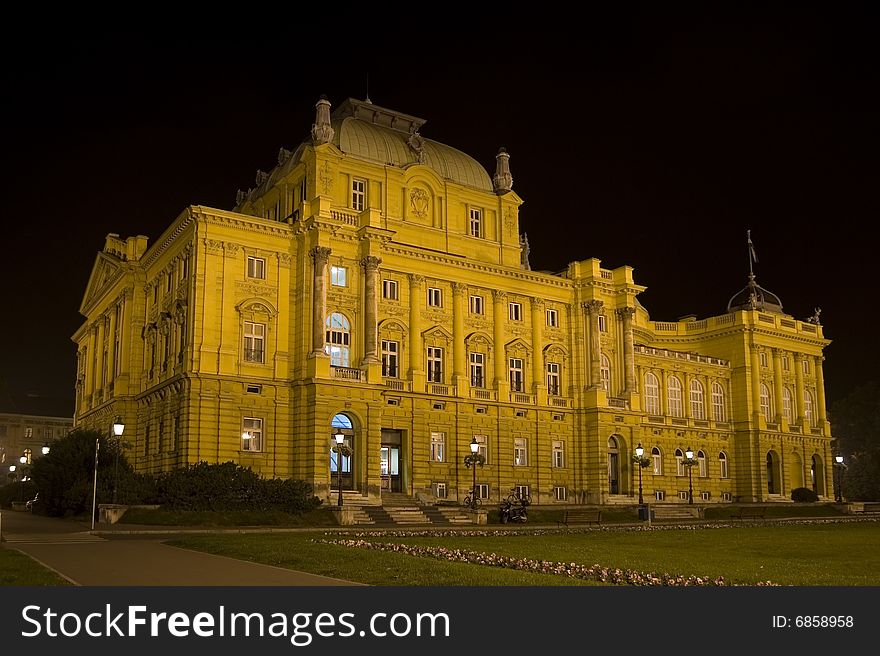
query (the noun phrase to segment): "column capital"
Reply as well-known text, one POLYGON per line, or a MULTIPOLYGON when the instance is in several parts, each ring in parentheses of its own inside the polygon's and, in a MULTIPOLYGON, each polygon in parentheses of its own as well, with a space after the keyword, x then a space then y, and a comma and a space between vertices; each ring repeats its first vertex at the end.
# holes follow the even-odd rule
POLYGON ((604 306, 604 302, 600 300, 591 300, 582 303, 582 307, 585 309, 588 314, 597 314, 601 311, 604 306))
POLYGON ((365 271, 376 271, 381 263, 382 261, 379 257, 370 255, 362 258, 360 262, 365 271))
POLYGON ((618 317, 625 321, 632 319, 636 311, 634 307, 624 307, 616 309, 616 313, 618 317))
POLYGON ((328 261, 332 251, 329 247, 316 246, 309 251, 309 254, 312 258, 316 267, 323 267, 328 261))
POLYGON ((466 284, 459 282, 453 282, 452 285, 453 296, 457 297, 465 294, 468 288, 466 284))
POLYGON ((411 273, 407 275, 412 286, 419 286, 423 284, 425 280, 425 277, 419 274, 411 273))
POLYGON ((544 299, 535 297, 537 298, 532 298, 531 301, 532 307, 536 308, 540 308, 544 307, 545 303, 544 299))
POLYGON ((499 290, 492 290, 493 298, 495 302, 504 302, 507 298, 507 292, 499 290))
POLYGON ((755 354, 759 352, 760 348, 761 347, 757 344, 753 343, 749 345, 750 350, 755 354))

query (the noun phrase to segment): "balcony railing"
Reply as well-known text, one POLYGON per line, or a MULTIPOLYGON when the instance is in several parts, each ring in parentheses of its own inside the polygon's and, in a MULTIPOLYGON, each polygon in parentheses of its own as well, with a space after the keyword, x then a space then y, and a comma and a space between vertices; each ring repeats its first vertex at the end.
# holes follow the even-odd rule
POLYGON ((430 382, 426 384, 426 392, 431 395, 452 396, 455 394, 455 386, 433 383, 430 382))
POLYGON ((627 409, 628 405, 626 399, 610 397, 607 400, 608 406, 621 409, 627 409))
POLYGON ((397 379, 392 379, 386 378, 384 381, 387 388, 396 391, 408 392, 411 391, 411 382, 397 379))
POLYGON ((470 387, 470 393, 471 397, 479 400, 492 401, 496 400, 496 391, 482 388, 474 387, 470 387))
POLYGON ((518 392, 510 392, 510 400, 512 403, 523 404, 534 404, 534 395, 518 392))
POLYGON ((571 403, 570 399, 558 396, 550 396, 549 398, 551 406, 561 408, 569 408, 571 403))
POLYGON ((358 369, 345 367, 333 366, 331 364, 331 372, 333 377, 338 379, 360 381, 363 379, 363 372, 358 369))

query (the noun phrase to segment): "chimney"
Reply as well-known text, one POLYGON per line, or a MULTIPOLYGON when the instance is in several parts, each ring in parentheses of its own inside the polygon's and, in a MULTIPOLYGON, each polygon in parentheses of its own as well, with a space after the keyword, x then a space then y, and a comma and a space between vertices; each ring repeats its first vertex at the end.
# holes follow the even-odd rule
POLYGON ((509 169, 509 155, 504 147, 501 147, 496 157, 496 171, 493 179, 494 189, 497 195, 512 191, 513 179, 509 169))
POLYGON ((315 122, 312 127, 311 134, 313 144, 316 146, 328 143, 334 138, 334 131, 330 124, 330 110, 331 104, 325 95, 322 95, 315 106, 316 110, 316 115, 315 122))

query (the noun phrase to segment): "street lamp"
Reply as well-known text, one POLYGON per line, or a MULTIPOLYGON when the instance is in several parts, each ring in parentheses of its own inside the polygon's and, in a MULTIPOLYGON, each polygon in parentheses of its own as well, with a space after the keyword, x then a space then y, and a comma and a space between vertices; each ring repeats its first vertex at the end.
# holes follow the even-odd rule
POLYGON ((469 507, 473 510, 476 510, 479 504, 476 485, 476 465, 483 467, 485 462, 485 457, 479 453, 480 446, 475 436, 469 446, 471 453, 464 458, 464 463, 468 469, 473 467, 473 485, 469 507))
POLYGON ((118 471, 119 455, 119 451, 121 447, 121 438, 125 427, 121 417, 117 416, 112 426, 113 433, 116 439, 115 444, 114 482, 112 500, 113 504, 117 504, 118 471))
POLYGON ((839 503, 843 501, 842 486, 843 479, 844 457, 839 454, 835 456, 836 468, 838 470, 837 475, 837 488, 836 501, 839 503))
POLYGON ((351 448, 344 445, 345 435, 340 431, 335 434, 334 438, 336 443, 335 449, 337 454, 336 462, 338 485, 338 497, 337 506, 342 509, 343 505, 342 480, 342 458, 351 455, 351 448))
POLYGON ((48 452, 49 454, 51 448, 48 443, 48 442, 43 445, 41 449, 42 455, 48 455, 48 452))
POLYGON ((91 530, 94 530, 95 526, 96 496, 98 459, 100 444, 100 438, 98 437, 95 442, 95 462, 94 467, 93 490, 93 497, 91 519, 91 530))
POLYGON ((685 452, 686 457, 683 461, 683 463, 688 469, 689 490, 688 503, 693 504, 692 472, 692 468, 697 462, 694 458, 694 453, 690 445, 685 452))
POLYGON ((644 457, 644 449, 640 443, 638 443, 632 461, 638 465, 639 479, 639 489, 638 502, 639 506, 644 505, 643 497, 642 476, 642 469, 646 467, 651 463, 651 459, 644 457))
POLYGON ((28 475, 28 457, 25 455, 21 455, 19 459, 20 464, 21 464, 19 476, 19 501, 24 501, 24 490, 23 486, 24 482, 28 480, 27 473, 28 475))

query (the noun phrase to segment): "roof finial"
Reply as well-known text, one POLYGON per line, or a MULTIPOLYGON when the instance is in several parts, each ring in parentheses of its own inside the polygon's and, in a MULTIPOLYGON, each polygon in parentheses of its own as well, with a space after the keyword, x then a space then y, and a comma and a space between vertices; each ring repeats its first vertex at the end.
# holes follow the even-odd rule
POLYGON ((371 104, 373 104, 372 103, 369 96, 369 74, 367 71, 366 76, 366 93, 365 102, 371 104))
POLYGON ((752 241, 750 235, 750 228, 747 232, 747 238, 749 253, 749 264, 750 276, 754 277, 753 266, 753 262, 757 263, 758 261, 752 241))
POLYGON ((313 124, 311 134, 313 143, 317 146, 328 143, 333 139, 335 132, 331 126, 330 121, 330 108, 331 104, 325 95, 321 95, 319 101, 315 104, 316 112, 315 124, 313 124))
POLYGON ((496 171, 493 180, 493 184, 496 194, 502 194, 512 190, 513 180, 509 167, 509 155, 504 147, 501 147, 496 156, 496 171))

